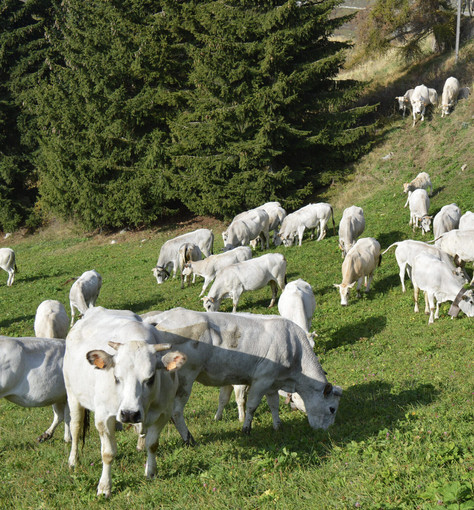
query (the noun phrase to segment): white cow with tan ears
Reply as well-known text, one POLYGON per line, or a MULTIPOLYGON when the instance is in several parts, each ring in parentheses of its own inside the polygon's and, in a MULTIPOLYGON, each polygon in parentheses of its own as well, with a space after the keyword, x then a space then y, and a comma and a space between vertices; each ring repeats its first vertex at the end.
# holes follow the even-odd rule
POLYGON ((366 286, 365 293, 369 292, 372 279, 377 266, 381 264, 380 245, 376 239, 370 237, 359 239, 347 254, 342 264, 342 284, 334 284, 334 287, 338 288, 340 293, 342 306, 348 306, 349 290, 357 284, 357 297, 361 296, 359 291, 365 277, 366 286))
POLYGON ((410 217, 409 224, 413 229, 414 233, 417 227, 422 229, 422 235, 430 231, 431 219, 433 218, 428 213, 430 205, 430 200, 425 189, 417 189, 410 194, 408 199, 410 212, 410 217))
POLYGON ((164 350, 170 349, 170 345, 161 343, 160 333, 151 325, 143 323, 140 317, 130 311, 110 310, 99 307, 87 310, 83 317, 68 334, 64 359, 64 376, 70 410, 72 443, 68 466, 75 468, 78 458, 78 447, 86 410, 94 411, 95 424, 100 436, 103 468, 97 491, 98 495, 111 496, 111 464, 117 452, 117 445, 115 437, 115 423, 140 425, 141 434, 145 439, 147 454, 145 474, 149 479, 156 475, 156 455, 160 433, 171 417, 175 395, 178 388, 177 370, 185 363, 187 357, 178 351, 161 354, 164 350))
POLYGON ((0 268, 6 271, 8 274, 7 286, 12 286, 14 282, 15 272, 17 268, 15 261, 15 252, 10 248, 0 248, 0 268))
POLYGON ((394 99, 398 100, 399 108, 403 113, 403 117, 405 116, 405 112, 410 109, 411 103, 411 97, 413 93, 414 89, 408 89, 403 96, 398 96, 394 99))

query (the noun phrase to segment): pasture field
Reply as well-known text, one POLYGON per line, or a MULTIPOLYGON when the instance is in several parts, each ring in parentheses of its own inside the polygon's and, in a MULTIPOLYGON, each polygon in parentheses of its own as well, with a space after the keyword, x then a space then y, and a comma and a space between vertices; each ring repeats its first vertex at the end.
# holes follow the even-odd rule
MULTIPOLYGON (((195 447, 185 447, 172 424, 163 429, 158 457, 158 477, 150 482, 143 477, 145 453, 135 451, 136 437, 132 429, 118 433, 118 454, 112 468, 113 492, 109 501, 97 499, 95 493, 101 470, 99 438, 93 426, 85 442, 79 467, 71 474, 66 465, 70 447, 63 442, 61 425, 50 442, 39 444, 34 440, 52 422, 51 408, 23 409, 3 399, 0 403, 0 499, 2 508, 37 509, 41 508, 188 509, 214 508, 245 509, 429 509, 434 508, 473 509, 474 382, 473 321, 462 314, 452 321, 447 314, 450 304, 441 305, 441 318, 429 327, 427 315, 413 313, 412 283, 407 282, 407 294, 402 293, 393 251, 386 254, 376 273, 371 292, 358 300, 352 294, 348 307, 342 309, 334 283, 340 283, 342 258, 331 226, 325 239, 319 243, 306 237, 302 247, 274 248, 288 259, 288 281, 301 277, 312 285, 318 302, 312 325, 318 334, 315 349, 330 381, 344 389, 335 424, 328 431, 312 431, 303 413, 291 411, 281 400, 282 430, 274 432, 266 402, 258 407, 250 436, 242 436, 233 399, 220 422, 212 420, 218 403, 218 390, 196 384, 185 412, 189 427, 198 443, 195 447)), ((43 299, 60 299, 68 310, 69 279, 89 269, 97 269, 104 279, 97 305, 140 312, 179 306, 202 310, 198 296, 203 280, 181 291, 178 278, 158 286, 151 272, 164 240, 201 226, 212 227, 216 235, 215 252, 221 250, 223 223, 203 218, 163 228, 112 235, 85 235, 61 224, 29 237, 17 233, 0 244, 15 249, 19 270, 13 287, 6 288, 6 273, 0 273, 0 334, 15 336, 32 336, 35 309, 43 299)), ((430 172, 434 188, 430 211, 434 214, 444 205, 455 201, 463 211, 474 210, 473 112, 472 101, 460 102, 454 113, 444 120, 437 114, 412 130, 410 119, 395 118, 379 128, 379 143, 345 181, 340 181, 315 200, 333 203, 337 225, 345 207, 356 203, 364 208, 367 227, 364 235, 376 237, 384 249, 396 240, 433 238, 412 232, 401 184, 423 170, 430 172), (390 160, 381 160, 389 151, 394 153, 390 160)), ((269 311, 270 288, 242 295, 238 312, 277 313, 276 307, 269 311)), ((231 311, 230 300, 224 300, 221 311, 231 311)))

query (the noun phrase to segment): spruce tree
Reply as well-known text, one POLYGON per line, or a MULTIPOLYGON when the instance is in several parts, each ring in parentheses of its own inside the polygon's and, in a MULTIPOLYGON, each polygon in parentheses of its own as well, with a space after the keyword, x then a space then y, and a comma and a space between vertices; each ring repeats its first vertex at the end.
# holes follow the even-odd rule
POLYGON ((228 0, 189 3, 184 14, 186 27, 191 35, 188 49, 192 62, 187 106, 171 125, 173 142, 169 153, 177 170, 175 177, 183 191, 181 198, 187 207, 195 213, 231 216, 242 209, 255 206, 271 199, 280 199, 289 208, 299 206, 311 193, 316 185, 324 184, 323 173, 341 163, 357 157, 366 147, 369 128, 362 123, 363 116, 374 108, 349 108, 358 93, 354 83, 337 81, 336 76, 344 61, 343 50, 348 45, 330 40, 332 32, 348 18, 332 19, 331 14, 338 1, 262 1, 228 0))

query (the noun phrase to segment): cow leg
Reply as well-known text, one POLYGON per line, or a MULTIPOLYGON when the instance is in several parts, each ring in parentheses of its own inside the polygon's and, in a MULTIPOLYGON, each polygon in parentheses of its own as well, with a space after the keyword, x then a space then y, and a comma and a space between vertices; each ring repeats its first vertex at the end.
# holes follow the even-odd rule
POLYGON ((71 320, 70 327, 72 327, 74 323, 75 314, 74 307, 74 306, 71 302, 70 306, 71 310, 71 320))
POLYGON ((9 275, 7 283, 7 286, 12 286, 14 282, 14 277, 15 273, 14 269, 10 269, 8 272, 9 275))
POLYGON ((216 413, 214 417, 214 420, 218 421, 222 419, 223 410, 228 403, 230 399, 233 389, 233 385, 228 385, 220 387, 218 408, 216 413))
POLYGON ((428 323, 430 324, 434 323, 434 315, 435 307, 434 298, 434 294, 430 293, 429 292, 427 296, 429 303, 430 311, 430 315, 428 323))
POLYGON ((238 288, 232 293, 233 307, 232 313, 236 313, 237 306, 241 295, 244 289, 242 288, 238 288))
POLYGON ((402 287, 402 292, 404 293, 406 292, 406 288, 404 283, 405 273, 407 266, 407 264, 405 263, 400 265, 400 270, 399 275, 402 287))
POLYGON ((425 315, 429 315, 430 314, 430 310, 428 294, 425 290, 424 292, 425 308, 425 315))
POLYGON ((53 421, 49 428, 42 434, 37 438, 37 442, 43 442, 52 438, 53 434, 59 423, 61 423, 64 419, 64 411, 65 403, 57 403, 52 405, 53 413, 53 421))
POLYGON ((242 432, 246 434, 250 434, 253 417, 256 409, 260 403, 264 394, 265 394, 268 388, 267 386, 257 382, 255 382, 250 386, 247 398, 246 410, 244 423, 242 428, 242 432))
POLYGON ((274 306, 275 302, 277 297, 278 289, 277 283, 273 280, 270 280, 269 284, 270 284, 272 292, 272 298, 268 308, 270 308, 274 306))
POLYGON ((157 469, 156 454, 158 447, 160 434, 162 430, 169 421, 169 414, 161 414, 158 420, 152 425, 148 427, 145 438, 145 444, 147 451, 147 459, 145 469, 145 476, 148 478, 153 478, 156 474, 157 469))
POLYGON ((234 385, 234 390, 236 403, 237 403, 239 419, 240 422, 243 422, 245 418, 245 398, 248 390, 248 386, 244 385, 234 385))
POLYGON ((271 412, 273 421, 273 429, 278 430, 281 425, 281 421, 279 415, 279 395, 277 390, 273 392, 268 392, 266 395, 267 402, 271 412))
POLYGON ((206 276, 203 278, 205 278, 201 293, 200 293, 199 297, 202 297, 204 294, 209 284, 211 283, 212 279, 206 276))
POLYGON ((172 421, 186 445, 192 446, 196 444, 196 442, 189 430, 184 419, 183 411, 186 404, 189 399, 191 393, 194 377, 190 377, 188 381, 182 387, 178 389, 178 393, 175 398, 172 416, 172 421))
POLYGON ((414 302, 415 300, 414 312, 417 313, 419 312, 418 300, 419 294, 419 288, 413 281, 414 291, 414 302))
POLYGON ((372 282, 373 276, 373 272, 369 274, 368 277, 366 275, 366 287, 365 291, 367 294, 370 290, 370 287, 372 282))
POLYGON ((66 443, 70 443, 71 441, 70 420, 70 415, 69 406, 67 402, 66 403, 64 407, 64 442, 66 443))
POLYGON ((327 221, 323 220, 321 220, 320 223, 320 232, 317 241, 319 241, 325 238, 326 234, 326 227, 327 221))
POLYGON ((365 277, 362 277, 358 279, 358 281, 356 289, 356 294, 359 299, 361 296, 360 292, 360 288, 362 285, 364 278, 365 277))
POLYGON ((70 394, 68 394, 68 401, 70 416, 71 447, 70 455, 68 461, 69 467, 72 469, 77 465, 79 437, 82 430, 84 418, 85 410, 80 404, 78 400, 70 394))
POLYGON ((301 247, 304 234, 305 227, 303 226, 299 226, 297 229, 297 233, 299 240, 299 247, 300 245, 301 247))
POLYGON ((110 416, 107 418, 101 418, 96 411, 95 424, 99 434, 101 442, 102 472, 97 489, 97 495, 104 495, 105 497, 109 497, 111 493, 111 466, 114 458, 117 452, 117 445, 115 437, 115 416, 110 416))

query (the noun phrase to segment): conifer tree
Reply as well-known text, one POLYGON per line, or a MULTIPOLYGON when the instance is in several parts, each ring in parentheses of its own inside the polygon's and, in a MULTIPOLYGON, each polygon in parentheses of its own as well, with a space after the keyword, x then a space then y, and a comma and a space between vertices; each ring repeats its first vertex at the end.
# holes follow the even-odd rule
POLYGON ((197 213, 230 216, 246 207, 252 207, 271 199, 282 199, 288 208, 299 206, 321 180, 322 173, 341 161, 355 158, 366 148, 368 128, 360 121, 373 107, 347 109, 356 96, 357 90, 354 83, 335 81, 336 76, 343 63, 343 50, 347 45, 329 39, 334 30, 348 18, 332 19, 331 14, 338 1, 264 1, 228 0, 190 3, 184 13, 185 25, 192 36, 188 49, 192 62, 188 105, 171 125, 173 141, 170 154, 177 171, 175 175, 183 191, 181 198, 189 209, 197 213))

